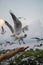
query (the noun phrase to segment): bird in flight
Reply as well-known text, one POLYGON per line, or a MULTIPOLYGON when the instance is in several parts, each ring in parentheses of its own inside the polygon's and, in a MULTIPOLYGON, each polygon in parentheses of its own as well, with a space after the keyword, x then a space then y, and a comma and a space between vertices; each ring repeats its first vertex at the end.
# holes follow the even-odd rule
POLYGON ((43 38, 35 37, 31 38, 32 39, 36 39, 39 43, 39 41, 43 41, 43 38))
POLYGON ((18 40, 20 45, 21 44, 20 41, 21 41, 25 44, 24 40, 22 39, 27 37, 27 34, 24 32, 28 30, 28 25, 27 25, 22 28, 22 24, 20 20, 14 15, 15 14, 10 11, 10 14, 13 20, 14 26, 14 30, 13 28, 6 20, 5 23, 9 28, 12 33, 11 37, 15 37, 15 40, 19 39, 18 40))
POLYGON ((24 34, 25 30, 28 30, 28 25, 27 25, 23 28, 22 29, 22 24, 20 20, 18 20, 18 18, 14 15, 15 14, 10 11, 10 14, 12 18, 14 23, 15 33, 13 36, 16 36, 16 39, 19 39, 19 44, 21 39, 25 45, 25 41, 24 43, 23 38, 24 38, 28 35, 25 33, 24 34))
MULTIPOLYGON (((13 14, 11 10, 10 12, 9 12, 13 20, 14 26, 14 30, 13 28, 7 21, 2 19, 0 20, 2 26, 2 22, 3 23, 5 23, 8 27, 12 33, 11 37, 15 37, 15 40, 19 39, 18 40, 20 45, 21 44, 20 41, 21 41, 25 44, 24 40, 22 39, 27 37, 27 34, 24 32, 28 30, 28 25, 27 25, 23 27, 22 28, 22 23, 21 22, 14 14, 14 12, 13 14)), ((4 30, 3 26, 0 28, 2 28, 2 32, 4 32, 4 30)))

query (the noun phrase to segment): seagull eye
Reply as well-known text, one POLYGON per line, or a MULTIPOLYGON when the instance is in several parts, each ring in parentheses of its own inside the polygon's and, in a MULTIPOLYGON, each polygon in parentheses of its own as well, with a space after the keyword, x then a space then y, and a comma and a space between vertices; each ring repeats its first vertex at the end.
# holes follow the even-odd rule
POLYGON ((28 35, 25 34, 24 36, 26 37, 28 35))

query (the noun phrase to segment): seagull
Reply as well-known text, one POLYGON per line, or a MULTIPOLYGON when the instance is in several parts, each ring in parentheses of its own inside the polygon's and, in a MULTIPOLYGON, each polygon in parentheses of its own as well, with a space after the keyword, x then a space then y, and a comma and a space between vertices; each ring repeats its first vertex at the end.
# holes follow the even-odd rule
POLYGON ((40 40, 41 42, 41 39, 37 37, 34 37, 30 39, 36 39, 38 43, 40 40))
MULTIPOLYGON (((24 32, 28 30, 28 25, 27 25, 22 28, 22 24, 21 21, 19 21, 17 17, 10 11, 10 14, 14 22, 14 30, 13 27, 5 20, 1 19, 1 21, 3 21, 6 24, 12 33, 11 37, 15 37, 15 40, 17 40, 18 39, 19 40, 19 45, 21 40, 25 44, 24 40, 22 39, 27 37, 27 34, 24 32)), ((2 32, 4 32, 4 29, 3 26, 1 28, 2 28, 2 32)), ((3 33, 2 33, 3 34, 3 33)))
MULTIPOLYGON (((12 33, 11 37, 15 37, 15 40, 17 40, 18 39, 19 40, 19 44, 22 44, 20 43, 20 39, 25 44, 24 40, 22 39, 27 37, 27 34, 24 33, 25 27, 24 28, 22 28, 22 32, 19 33, 15 33, 15 31, 13 28, 8 22, 4 20, 5 24, 9 27, 10 30, 12 33)), ((17 32, 19 32, 18 30, 17 32)), ((27 27, 27 26, 26 26, 27 27)))
POLYGON ((38 44, 40 45, 34 45, 34 47, 32 48, 39 47, 43 46, 43 44, 38 44))
POLYGON ((18 17, 18 19, 22 19, 24 17, 18 17))
POLYGON ((22 28, 22 24, 20 20, 10 11, 10 14, 13 20, 14 24, 14 30, 13 28, 6 20, 5 23, 9 28, 12 33, 11 37, 15 37, 15 40, 19 39, 18 40, 20 45, 21 44, 20 41, 21 41, 25 44, 24 40, 22 39, 27 37, 27 34, 24 32, 28 30, 28 25, 27 25, 22 28))
POLYGON ((36 39, 39 43, 39 41, 43 41, 43 38, 34 37, 30 39, 36 39))
POLYGON ((10 11, 10 14, 13 20, 14 24, 15 31, 15 35, 14 36, 16 35, 16 39, 19 39, 19 44, 21 39, 25 45, 25 41, 24 43, 23 39, 24 38, 28 35, 25 33, 24 34, 25 30, 28 30, 28 25, 27 25, 23 28, 22 29, 22 24, 20 20, 14 15, 15 14, 10 11))
POLYGON ((18 19, 21 19, 26 20, 26 18, 22 17, 18 17, 18 19))

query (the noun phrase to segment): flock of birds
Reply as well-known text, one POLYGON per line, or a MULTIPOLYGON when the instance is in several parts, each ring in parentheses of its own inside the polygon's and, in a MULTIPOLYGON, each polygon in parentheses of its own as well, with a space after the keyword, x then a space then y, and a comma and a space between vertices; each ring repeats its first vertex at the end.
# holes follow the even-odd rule
MULTIPOLYGON (((8 27, 12 33, 11 37, 14 37, 16 41, 17 39, 19 42, 19 44, 21 44, 20 41, 21 41, 25 44, 24 40, 22 39, 27 37, 27 34, 24 32, 28 30, 28 25, 27 25, 22 28, 22 24, 20 20, 14 15, 14 12, 13 14, 11 10, 10 13, 10 14, 13 20, 14 26, 14 30, 13 28, 7 21, 2 19, 3 20, 0 20, 1 21, 3 21, 8 27)), ((1 34, 3 34, 7 31, 4 30, 4 26, 1 26, 2 30, 1 34)))
MULTIPOLYGON (((14 12, 13 14, 11 10, 10 13, 10 14, 13 20, 14 26, 14 30, 13 27, 12 28, 11 24, 9 24, 6 20, 0 19, 0 21, 1 21, 5 22, 3 23, 6 24, 12 33, 11 37, 14 37, 14 39, 19 41, 19 44, 21 44, 20 40, 21 41, 25 44, 24 40, 23 39, 27 37, 27 34, 24 32, 28 30, 28 25, 27 25, 22 28, 22 24, 20 20, 14 15, 14 12)), ((43 40, 43 38, 34 37, 30 39, 36 39, 37 41, 38 42, 42 40, 43 40)), ((1 26, 2 31, 1 34, 5 34, 6 30, 5 32, 4 26, 1 26)), ((43 44, 39 44, 41 45, 34 45, 34 47, 39 47, 43 45, 43 44)), ((6 41, 6 43, 11 43, 8 41, 6 41)), ((20 17, 19 17, 20 19, 22 18, 20 17)), ((2 45, 1 43, 0 45, 2 45)), ((13 45, 13 42, 12 43, 13 45)))

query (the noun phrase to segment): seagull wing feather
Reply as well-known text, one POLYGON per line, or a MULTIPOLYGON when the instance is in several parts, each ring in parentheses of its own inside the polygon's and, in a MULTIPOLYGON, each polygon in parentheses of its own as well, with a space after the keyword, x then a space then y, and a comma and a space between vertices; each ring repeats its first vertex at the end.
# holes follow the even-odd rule
POLYGON ((20 33, 21 32, 22 24, 14 14, 10 11, 10 14, 14 22, 14 24, 15 32, 19 32, 20 33))
POLYGON ((28 25, 27 25, 23 27, 22 30, 23 32, 28 30, 28 25))
POLYGON ((14 33, 14 30, 12 26, 6 21, 5 20, 5 24, 8 26, 12 33, 14 33))

